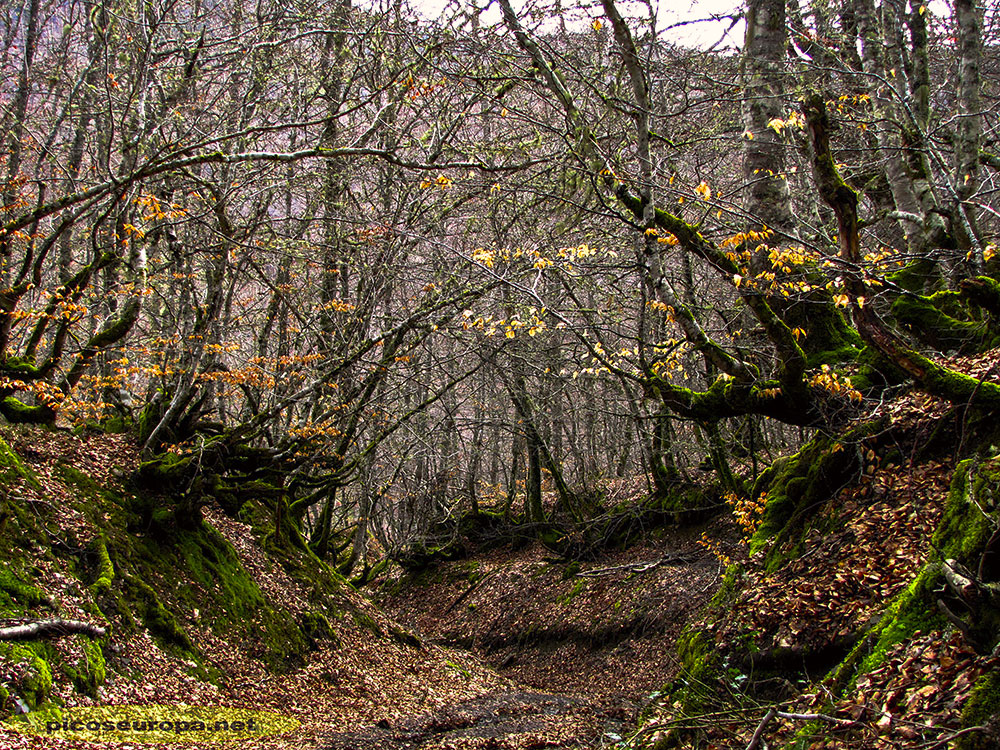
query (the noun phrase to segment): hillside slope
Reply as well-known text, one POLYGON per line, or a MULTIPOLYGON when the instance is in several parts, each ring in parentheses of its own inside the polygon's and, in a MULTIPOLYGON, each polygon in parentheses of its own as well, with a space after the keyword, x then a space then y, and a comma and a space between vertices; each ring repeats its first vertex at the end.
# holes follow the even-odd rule
MULTIPOLYGON (((106 627, 103 638, 77 634, 24 641, 0 641, 0 701, 8 726, 0 727, 0 746, 7 748, 106 747, 106 743, 20 733, 11 730, 25 710, 102 705, 236 707, 274 712, 301 722, 292 733, 248 741, 242 747, 467 747, 578 746, 578 738, 600 734, 593 717, 570 699, 526 692, 462 653, 426 645, 390 621, 323 564, 300 549, 278 548, 268 536, 268 514, 259 503, 249 502, 234 520, 213 504, 203 508, 203 521, 189 529, 177 528, 169 514, 160 513, 156 495, 129 484, 138 460, 129 439, 115 435, 74 436, 29 428, 6 427, 0 443, 4 491, 0 532, 4 563, 0 571, 0 627, 55 617, 106 627)), ((158 746, 200 747, 187 741, 158 746)))

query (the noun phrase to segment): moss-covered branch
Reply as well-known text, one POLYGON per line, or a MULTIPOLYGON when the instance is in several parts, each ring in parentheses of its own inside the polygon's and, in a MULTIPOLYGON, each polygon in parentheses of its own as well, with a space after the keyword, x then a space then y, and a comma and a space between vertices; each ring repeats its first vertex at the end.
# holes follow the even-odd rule
MULTIPOLYGON (((853 301, 855 319, 862 337, 916 381, 927 392, 954 403, 970 404, 987 409, 1000 409, 1000 386, 963 375, 936 363, 907 346, 879 317, 872 305, 864 303, 869 291, 857 270, 846 274, 848 290, 853 301)), ((802 105, 810 133, 813 152, 812 162, 814 178, 822 198, 834 210, 837 220, 841 256, 856 270, 862 267, 858 221, 858 198, 856 193, 841 177, 836 167, 829 141, 830 121, 822 95, 814 93, 806 97, 802 105)))
POLYGON ((771 417, 787 424, 807 426, 816 424, 823 418, 818 401, 806 387, 787 393, 779 380, 758 381, 750 383, 727 377, 719 377, 706 391, 698 391, 673 384, 656 376, 650 387, 666 407, 684 417, 702 422, 712 422, 720 419, 754 414, 771 417))
POLYGON ((1000 318, 1000 283, 987 276, 980 276, 963 280, 960 285, 960 291, 967 298, 987 311, 992 315, 1000 318))
POLYGON ((101 350, 121 340, 131 329, 138 318, 141 308, 141 297, 133 296, 128 301, 118 316, 105 324, 103 328, 92 336, 78 354, 65 380, 64 389, 67 393, 78 383, 93 359, 101 350))

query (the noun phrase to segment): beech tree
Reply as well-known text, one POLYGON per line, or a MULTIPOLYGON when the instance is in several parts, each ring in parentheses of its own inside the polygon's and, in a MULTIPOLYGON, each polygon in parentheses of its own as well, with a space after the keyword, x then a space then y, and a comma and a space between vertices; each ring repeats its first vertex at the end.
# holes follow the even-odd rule
POLYGON ((196 520, 198 504, 220 492, 235 507, 252 483, 272 496, 278 525, 302 534, 322 556, 345 552, 345 570, 366 569, 371 539, 397 549, 465 508, 479 515, 481 499, 543 528, 553 516, 582 521, 605 480, 640 472, 665 496, 700 467, 715 469, 721 489, 742 493, 751 474, 732 462, 798 442, 805 431, 838 425, 888 385, 909 381, 953 402, 991 410, 1000 395, 994 385, 953 373, 946 355, 982 350, 997 342, 996 229, 996 18, 963 0, 941 18, 919 2, 852 0, 840 7, 761 0, 747 2, 741 48, 679 48, 649 5, 515 5, 498 0, 502 21, 492 27, 467 8, 454 7, 437 23, 421 21, 401 2, 370 10, 342 1, 317 8, 300 3, 214 4, 23 1, 2 8, 4 161, 0 223, 0 411, 7 420, 65 425, 113 420, 134 427, 151 462, 145 472, 186 488, 177 515, 196 520))
POLYGON ((931 96, 933 70, 947 75, 948 43, 943 26, 935 39, 926 6, 856 3, 837 20, 820 8, 798 9, 791 23, 784 2, 749 2, 745 15, 746 33, 738 79, 742 112, 741 130, 723 133, 742 153, 742 184, 735 197, 721 201, 710 180, 689 176, 687 203, 674 173, 658 118, 656 88, 665 84, 645 47, 657 44, 641 19, 627 20, 612 0, 601 5, 615 42, 611 53, 631 90, 609 92, 614 108, 600 109, 601 100, 587 97, 585 80, 597 77, 586 55, 572 56, 547 37, 529 33, 512 4, 501 0, 505 23, 537 77, 531 85, 538 97, 561 110, 578 171, 589 178, 593 199, 617 207, 618 218, 644 237, 636 254, 637 269, 651 304, 704 360, 708 381, 694 389, 673 381, 651 368, 648 339, 634 356, 610 357, 590 345, 607 369, 640 384, 672 411, 708 426, 730 416, 761 415, 794 425, 825 425, 835 402, 861 399, 868 387, 904 372, 926 390, 952 401, 992 408, 998 395, 994 385, 959 376, 903 336, 907 324, 925 338, 944 335, 940 329, 979 326, 994 332, 993 313, 983 310, 985 289, 996 289, 989 276, 970 276, 993 256, 988 234, 980 227, 974 190, 981 112, 974 92, 980 90, 976 11, 961 9, 940 23, 949 27, 962 53, 955 73, 961 103, 953 138, 943 136, 950 100, 931 96), (717 307, 720 295, 729 296, 751 319, 767 352, 748 355, 732 335, 711 335, 702 310, 717 307), (713 303, 691 298, 671 277, 681 257, 715 273, 713 303), (831 116, 841 116, 845 142, 861 149, 849 180, 840 179, 827 125, 831 116), (629 113, 632 130, 625 149, 610 151, 605 127, 616 122, 615 109, 629 113), (954 318, 940 309, 940 300, 919 295, 937 283, 956 284, 954 318), (850 381, 842 368, 860 360, 864 348, 876 363, 850 381), (837 216, 797 208, 812 195, 825 199, 837 216), (936 315, 934 328, 916 322, 917 309, 936 315), (814 89, 822 81, 828 88, 795 100, 802 86, 814 89), (900 228, 907 242, 893 248, 889 243, 900 228), (816 71, 817 56, 834 69, 816 71))

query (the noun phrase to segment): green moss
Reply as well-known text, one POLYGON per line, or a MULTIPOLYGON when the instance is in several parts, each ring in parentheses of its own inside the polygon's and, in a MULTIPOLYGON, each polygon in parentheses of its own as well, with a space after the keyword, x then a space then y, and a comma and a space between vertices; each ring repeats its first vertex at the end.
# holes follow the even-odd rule
POLYGON ((578 561, 573 561, 566 565, 561 576, 563 580, 568 580, 574 578, 580 571, 582 567, 581 563, 578 561))
POLYGON ((33 471, 24 465, 20 458, 1 437, 0 439, 0 478, 6 486, 12 484, 19 480, 24 480, 33 488, 38 491, 43 490, 33 471))
POLYGON ((177 489, 188 485, 197 469, 197 465, 191 456, 181 456, 177 454, 166 452, 151 460, 140 463, 137 476, 141 488, 160 492, 166 488, 177 489))
POLYGON ((467 679, 471 679, 472 675, 467 669, 461 666, 450 661, 446 661, 445 663, 448 668, 456 672, 463 677, 467 679))
POLYGON ((56 470, 65 482, 78 488, 81 492, 89 495, 95 499, 102 496, 104 489, 88 475, 69 464, 62 462, 56 463, 56 470))
MULTIPOLYGON (((307 614, 299 618, 266 597, 229 542, 205 522, 183 529, 167 509, 156 525, 149 522, 157 510, 169 505, 171 499, 139 491, 135 497, 104 486, 69 464, 61 464, 53 477, 67 488, 65 501, 81 512, 102 532, 84 553, 53 550, 42 519, 28 509, 13 505, 7 533, 16 532, 16 541, 0 570, 0 617, 24 618, 38 616, 30 609, 48 603, 45 593, 30 584, 30 562, 41 555, 51 559, 64 554, 61 565, 96 597, 83 605, 96 619, 107 617, 123 635, 146 629, 160 648, 179 658, 196 663, 191 671, 202 679, 217 681, 223 676, 205 658, 187 625, 188 618, 199 621, 225 640, 238 645, 248 656, 277 672, 296 668, 319 640, 339 645, 331 620, 354 609, 344 595, 347 586, 343 579, 299 545, 287 544, 273 547, 275 558, 307 592, 312 606, 307 614), (136 509, 152 509, 145 518, 136 509)), ((0 655, 24 668, 24 684, 13 685, 11 690, 34 707, 44 702, 51 691, 53 671, 65 672, 79 691, 95 697, 109 670, 99 643, 84 640, 84 658, 68 664, 46 643, 0 644, 0 655)), ((263 536, 274 519, 274 510, 251 497, 257 489, 267 502, 267 487, 246 488, 240 503, 240 516, 251 520, 258 535, 263 536)), ((30 469, 0 438, 0 479, 9 485, 27 481, 45 495, 30 469)), ((374 620, 358 611, 355 619, 382 635, 374 620)), ((210 482, 202 486, 207 493, 218 488, 210 482)), ((168 460, 167 471, 178 467, 168 460)))
POLYGON ((6 356, 0 366, 0 372, 20 380, 31 379, 36 379, 43 374, 38 367, 23 358, 15 356, 6 356))
MULTIPOLYGON (((994 669, 981 676, 976 682, 971 695, 963 711, 962 718, 963 727, 983 726, 1000 713, 1000 671, 994 669)), ((995 736, 985 736, 981 733, 970 733, 960 738, 954 745, 955 750, 993 750, 996 746, 995 736)))
POLYGON ((983 510, 995 506, 998 498, 986 496, 996 492, 1000 483, 1000 461, 992 459, 983 463, 971 458, 960 463, 955 471, 943 517, 933 537, 934 546, 940 550, 943 559, 955 559, 965 565, 975 568, 978 564, 978 559, 995 528, 995 520, 983 510))
POLYGON ((42 641, 20 643, 12 642, 0 642, 0 656, 21 667, 23 672, 19 681, 11 687, 33 709, 39 708, 46 703, 52 688, 53 680, 53 673, 49 662, 53 659, 54 653, 50 644, 42 641))
POLYGON ((195 645, 170 611, 165 607, 154 589, 138 577, 130 576, 123 576, 128 588, 129 598, 142 623, 149 631, 151 636, 167 651, 189 659, 197 656, 195 645))
POLYGON ((559 604, 564 605, 568 604, 578 595, 582 592, 585 586, 585 583, 583 579, 577 579, 572 586, 570 590, 558 596, 556 600, 559 604))
POLYGON ((10 422, 16 424, 52 424, 55 418, 55 414, 52 409, 46 406, 34 405, 28 405, 13 396, 6 396, 0 402, 0 413, 10 422))
POLYGON ((64 669, 73 682, 75 688, 80 692, 94 698, 98 697, 97 689, 106 681, 106 663, 100 643, 89 638, 83 637, 84 660, 78 666, 66 665, 64 669))
POLYGON ((693 715, 701 713, 718 704, 719 699, 718 684, 723 668, 720 656, 711 639, 699 632, 686 627, 679 637, 677 643, 677 653, 680 665, 680 673, 671 690, 672 697, 682 703, 684 715, 693 715))
MULTIPOLYGON (((994 528, 980 509, 994 506, 994 501, 986 495, 996 486, 996 461, 980 462, 968 460, 959 464, 953 478, 943 517, 933 537, 933 547, 936 551, 909 585, 897 595, 883 613, 880 621, 824 680, 827 689, 836 695, 849 692, 859 676, 884 666, 887 653, 897 644, 911 640, 918 631, 924 633, 948 627, 949 623, 935 605, 945 586, 941 569, 941 559, 954 558, 965 564, 978 559, 994 528)), ((1000 709, 1000 686, 994 678, 997 673, 992 672, 980 680, 964 716, 966 726, 975 725, 1000 709)), ((996 612, 972 613, 970 623, 973 640, 988 651, 995 645, 1000 624, 996 612)), ((976 735, 970 735, 968 742, 976 743, 976 735)), ((972 743, 967 747, 981 747, 972 743)))
POLYGON ((114 579, 114 569, 109 555, 105 538, 102 537, 97 539, 94 545, 94 550, 97 556, 98 562, 98 576, 92 587, 95 597, 105 593, 109 590, 114 579))
POLYGON ((710 605, 712 609, 719 610, 725 609, 732 603, 739 591, 740 585, 744 577, 745 573, 743 566, 738 563, 733 563, 727 567, 723 580, 713 597, 710 605))
POLYGON ((102 431, 108 434, 126 434, 131 432, 136 429, 136 425, 133 419, 126 415, 114 415, 104 420, 98 427, 102 431))
POLYGON ((768 570, 774 570, 790 556, 794 556, 799 532, 806 528, 805 520, 861 470, 861 462, 858 446, 863 438, 872 432, 874 425, 864 425, 853 430, 838 440, 826 434, 818 435, 796 454, 777 461, 760 476, 753 489, 753 496, 758 497, 766 492, 768 499, 761 525, 751 541, 751 555, 771 546, 765 565, 768 570))
POLYGON ((970 279, 963 280, 960 286, 962 294, 973 303, 980 306, 995 316, 1000 316, 1000 284, 995 280, 987 276, 980 276, 970 279))
POLYGON ((855 677, 877 668, 883 664, 887 651, 897 644, 909 640, 918 631, 926 632, 945 625, 943 616, 935 610, 931 590, 940 579, 940 571, 937 565, 929 564, 921 572, 903 591, 899 593, 884 613, 880 622, 872 631, 869 640, 870 650, 860 662, 855 677))
POLYGON ((12 561, 8 561, 4 567, 0 567, 0 612, 11 612, 10 607, 17 602, 25 607, 30 607, 49 603, 48 599, 42 591, 33 585, 24 581, 13 569, 12 561))
POLYGON ((196 529, 179 533, 176 539, 168 540, 176 549, 191 580, 199 584, 202 592, 190 595, 188 604, 192 609, 199 605, 207 610, 203 616, 217 633, 231 638, 235 634, 241 634, 269 667, 277 671, 285 671, 298 664, 309 647, 308 639, 294 620, 271 605, 244 567, 230 544, 208 525, 202 523, 196 529), (205 598, 213 600, 214 606, 205 608, 205 598))
POLYGON ((307 612, 299 617, 299 626, 309 642, 310 647, 315 647, 321 639, 333 644, 336 649, 340 647, 340 641, 329 620, 322 612, 307 612))
POLYGON ((53 678, 51 668, 46 660, 36 656, 30 659, 30 666, 22 681, 21 685, 24 698, 34 709, 43 704, 51 691, 53 678))
POLYGON ((899 296, 892 306, 892 313, 898 321, 920 340, 942 351, 955 351, 970 353, 988 349, 995 345, 996 337, 991 335, 986 322, 957 318, 952 315, 968 316, 957 306, 952 292, 941 292, 927 297, 912 295, 899 296), (949 308, 952 314, 947 313, 943 308, 949 308))
POLYGON ((359 608, 355 608, 352 613, 355 623, 361 628, 368 631, 381 638, 385 637, 385 633, 378 624, 373 617, 364 612, 359 608))
POLYGON ((136 420, 137 432, 137 437, 140 443, 145 443, 164 415, 169 399, 163 391, 158 391, 155 397, 150 400, 140 411, 136 420))

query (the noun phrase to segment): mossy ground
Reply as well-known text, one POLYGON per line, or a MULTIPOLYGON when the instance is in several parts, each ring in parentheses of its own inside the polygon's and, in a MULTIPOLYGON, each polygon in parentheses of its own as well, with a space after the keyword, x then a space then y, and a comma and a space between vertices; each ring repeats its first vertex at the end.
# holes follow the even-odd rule
MULTIPOLYGON (((936 412, 928 415, 926 402, 917 400, 921 412, 890 422, 875 420, 839 435, 819 435, 796 454, 779 460, 759 478, 753 494, 767 493, 768 503, 761 525, 751 541, 749 560, 729 567, 723 583, 703 616, 683 633, 677 644, 681 676, 663 688, 665 709, 650 708, 644 718, 647 727, 636 736, 635 747, 711 746, 727 733, 706 734, 703 717, 719 710, 735 717, 745 710, 760 718, 772 700, 790 701, 801 689, 818 701, 802 711, 835 713, 881 682, 890 685, 900 663, 911 664, 930 643, 961 643, 968 654, 974 687, 961 693, 965 708, 945 719, 953 729, 999 723, 1000 683, 995 669, 985 669, 973 653, 991 654, 1000 638, 1000 609, 986 600, 971 609, 949 592, 942 573, 942 561, 953 558, 989 582, 1000 580, 1000 563, 994 551, 1000 520, 1000 456, 996 457, 996 430, 972 413, 964 424, 980 438, 969 443, 978 454, 959 462, 949 453, 956 441, 940 440, 936 412), (769 650, 756 657, 750 655, 772 641, 751 630, 740 631, 728 625, 740 598, 763 578, 771 579, 818 551, 817 540, 833 538, 853 539, 853 528, 842 528, 859 504, 868 518, 887 503, 906 503, 906 482, 919 483, 926 496, 936 475, 942 475, 933 537, 926 540, 924 561, 870 622, 851 635, 853 646, 835 658, 832 669, 819 669, 823 661, 808 646, 769 650), (904 455, 915 456, 903 488, 883 495, 867 486, 874 482, 874 464, 900 461, 904 455), (860 497, 846 514, 833 497, 860 497), (945 605, 964 623, 959 634, 943 611, 945 605), (775 695, 767 685, 777 680, 788 686, 775 695), (784 693, 801 679, 813 686, 784 693)), ((820 721, 769 730, 769 742, 786 748, 813 747, 833 736, 830 724, 820 721)), ((972 731, 959 739, 957 748, 995 747, 996 736, 972 731)), ((916 510, 885 517, 902 520, 915 512, 925 518, 924 500, 912 501, 912 484, 909 496, 916 510)), ((923 705, 908 690, 932 690, 918 682, 899 691, 914 705, 923 705)), ((751 722, 743 735, 727 740, 744 746, 755 726, 751 722)), ((831 740, 829 747, 852 747, 851 740, 831 740)), ((933 681, 934 670, 926 670, 917 677, 933 681)), ((891 526, 882 544, 893 545, 891 526)), ((841 578, 848 581, 855 569, 847 567, 841 578)), ((769 604, 750 597, 758 608, 769 604)), ((799 586, 790 579, 789 595, 799 586)), ((854 737, 865 748, 866 738, 854 737)), ((951 644, 939 647, 946 655, 951 644)))
MULTIPOLYGON (((100 641, 81 636, 73 638, 74 659, 48 641, 0 642, 0 662, 9 664, 9 681, 4 688, 2 711, 12 711, 16 699, 35 709, 59 698, 52 692, 57 676, 82 694, 95 698, 110 669, 104 652, 112 633, 116 640, 147 631, 159 648, 190 665, 191 673, 200 679, 219 680, 226 676, 201 649, 199 631, 206 628, 219 638, 240 644, 247 657, 262 662, 271 672, 286 672, 302 665, 310 649, 336 642, 336 634, 325 614, 343 610, 346 584, 338 575, 295 550, 284 550, 285 561, 309 588, 314 610, 298 616, 265 594, 229 542, 213 527, 201 521, 190 528, 180 528, 169 513, 158 517, 149 511, 169 502, 118 482, 98 481, 69 462, 54 460, 44 482, 7 442, 0 438, 0 478, 10 490, 5 500, 5 519, 0 540, 9 550, 0 573, 0 617, 15 621, 65 615, 36 582, 44 571, 58 570, 65 587, 78 593, 73 617, 107 625, 110 635, 100 641), (75 519, 72 528, 59 529, 60 518, 68 514, 75 519)), ((247 508, 245 515, 264 519, 268 513, 247 508)))

